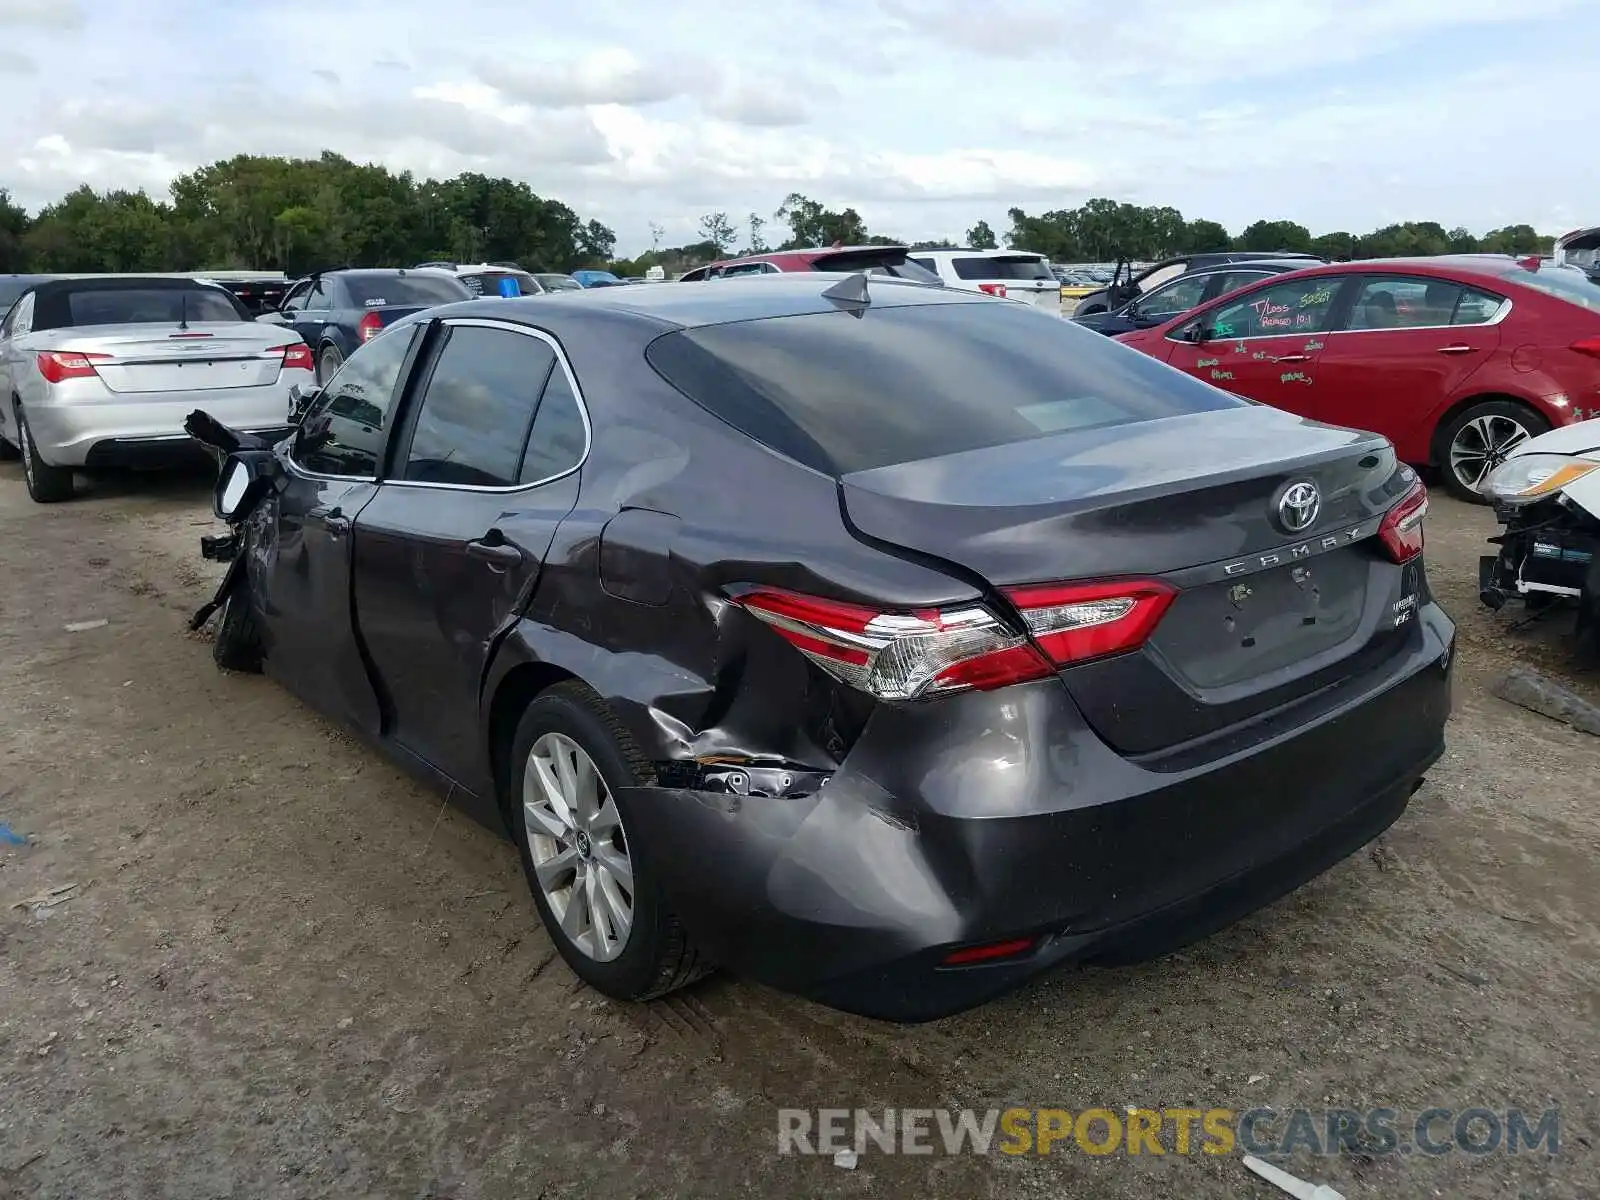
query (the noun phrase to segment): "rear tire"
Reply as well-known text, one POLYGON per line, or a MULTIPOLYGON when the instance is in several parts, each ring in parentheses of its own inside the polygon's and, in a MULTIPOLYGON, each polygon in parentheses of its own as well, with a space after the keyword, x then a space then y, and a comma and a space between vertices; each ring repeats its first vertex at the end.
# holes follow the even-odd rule
POLYGON ((330 345, 323 348, 319 354, 317 361, 316 380, 319 387, 325 385, 343 364, 344 358, 338 348, 330 345))
POLYGON ((14 405, 14 415, 17 427, 25 480, 30 497, 37 503, 53 503, 71 499, 74 494, 74 474, 72 468, 55 466, 42 461, 19 400, 14 405))
POLYGON ((1487 400, 1470 405, 1455 416, 1441 431, 1438 438, 1437 465, 1445 487, 1454 496, 1469 503, 1487 505, 1491 501, 1476 488, 1516 445, 1550 430, 1550 423, 1533 409, 1512 400, 1487 400))
MULTIPOLYGON (((641 844, 624 789, 654 782, 655 773, 601 699, 581 682, 567 681, 540 693, 523 713, 512 742, 507 783, 509 823, 536 907, 555 948, 578 977, 601 993, 620 1000, 639 1001, 657 997, 693 982, 713 969, 692 944, 664 898, 650 860, 651 847, 641 844), (571 806, 579 818, 565 823, 539 782, 541 772, 528 769, 536 749, 549 765, 556 753, 578 753, 567 762, 578 766, 574 779, 582 779, 586 763, 596 772, 600 786, 592 792, 594 819, 582 819, 582 805, 571 806), (628 928, 619 936, 614 914, 626 909, 628 928), (587 897, 597 892, 603 893, 593 905, 587 897)), ((552 779, 560 773, 546 766, 552 779)))
MULTIPOLYGON (((247 578, 242 578, 234 584, 225 600, 213 645, 213 660, 220 669, 253 674, 261 673, 264 656, 259 626, 250 595, 247 578)), ((241 546, 239 553, 245 553, 241 546)))

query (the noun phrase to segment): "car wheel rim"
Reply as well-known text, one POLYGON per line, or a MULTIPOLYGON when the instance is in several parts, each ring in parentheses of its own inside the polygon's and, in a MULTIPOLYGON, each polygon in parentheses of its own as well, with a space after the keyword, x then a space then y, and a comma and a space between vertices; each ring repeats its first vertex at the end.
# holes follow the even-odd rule
POLYGON ((587 753, 568 737, 554 732, 542 735, 532 746, 523 780, 523 807, 527 839, 536 881, 564 936, 578 951, 597 961, 612 961, 626 948, 634 914, 634 881, 630 854, 619 811, 602 777, 587 753))
POLYGON ((1466 422, 1457 432, 1450 448, 1450 466, 1457 480, 1464 488, 1476 492, 1490 473, 1504 462, 1514 448, 1531 436, 1530 432, 1517 418, 1491 413, 1466 422))

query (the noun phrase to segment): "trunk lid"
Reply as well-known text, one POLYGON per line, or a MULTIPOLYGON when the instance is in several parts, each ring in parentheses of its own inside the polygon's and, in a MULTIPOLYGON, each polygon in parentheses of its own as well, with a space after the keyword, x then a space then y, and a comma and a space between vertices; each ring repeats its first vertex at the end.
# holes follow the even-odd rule
POLYGON ((295 340, 293 332, 250 324, 191 322, 186 330, 175 326, 140 326, 94 333, 78 328, 56 348, 107 357, 92 360, 99 378, 111 392, 130 394, 257 387, 276 382, 284 359, 280 347, 295 340))
POLYGON ((1395 649, 1403 595, 1417 593, 1416 564, 1402 569, 1385 556, 1376 534, 1382 516, 1398 497, 1396 455, 1379 435, 1325 426, 1263 406, 1251 406, 1069 433, 845 475, 841 481, 843 506, 858 534, 889 549, 945 560, 997 588, 1039 583, 1160 576, 1181 591, 1141 650, 1066 668, 1061 677, 1100 736, 1125 753, 1149 753, 1209 735, 1360 671, 1395 649), (1285 487, 1308 480, 1319 490, 1320 513, 1306 529, 1292 533, 1275 516, 1285 487))

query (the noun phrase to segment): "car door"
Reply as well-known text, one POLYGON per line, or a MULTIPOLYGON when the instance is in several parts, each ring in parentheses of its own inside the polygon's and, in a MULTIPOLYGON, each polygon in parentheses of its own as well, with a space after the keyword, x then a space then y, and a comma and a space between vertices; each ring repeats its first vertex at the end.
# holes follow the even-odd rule
POLYGON ((588 449, 588 428, 574 376, 552 337, 524 326, 481 318, 446 319, 410 403, 407 427, 391 457, 391 472, 355 521, 355 589, 357 621, 390 707, 388 733, 402 747, 480 796, 489 794, 479 722, 479 690, 493 648, 529 601, 557 526, 573 510, 578 494, 578 469, 588 449))
POLYGON ((1317 362, 1340 295, 1345 291, 1349 277, 1340 275, 1281 277, 1217 301, 1173 327, 1164 340, 1168 363, 1234 394, 1303 415, 1313 416, 1317 362))
POLYGON ((314 706, 371 734, 380 731, 380 710, 359 650, 354 623, 351 580, 353 522, 373 497, 399 393, 424 325, 416 322, 375 338, 345 362, 312 404, 294 437, 278 451, 285 468, 285 485, 252 519, 258 539, 252 545, 249 573, 261 620, 268 671, 314 706))
POLYGON ((1507 309, 1501 296, 1439 278, 1384 273, 1363 275, 1345 317, 1329 335, 1318 366, 1316 417, 1329 423, 1379 432, 1400 446, 1410 445, 1413 429, 1430 418, 1499 347, 1500 326, 1496 317, 1507 309))

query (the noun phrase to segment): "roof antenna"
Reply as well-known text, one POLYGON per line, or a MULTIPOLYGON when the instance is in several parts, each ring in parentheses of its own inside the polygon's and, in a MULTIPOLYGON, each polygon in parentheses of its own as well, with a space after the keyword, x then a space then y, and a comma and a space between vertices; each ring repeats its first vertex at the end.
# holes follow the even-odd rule
POLYGON ((864 270, 851 275, 825 290, 821 295, 841 309, 859 318, 871 304, 871 297, 868 290, 868 273, 864 270))

